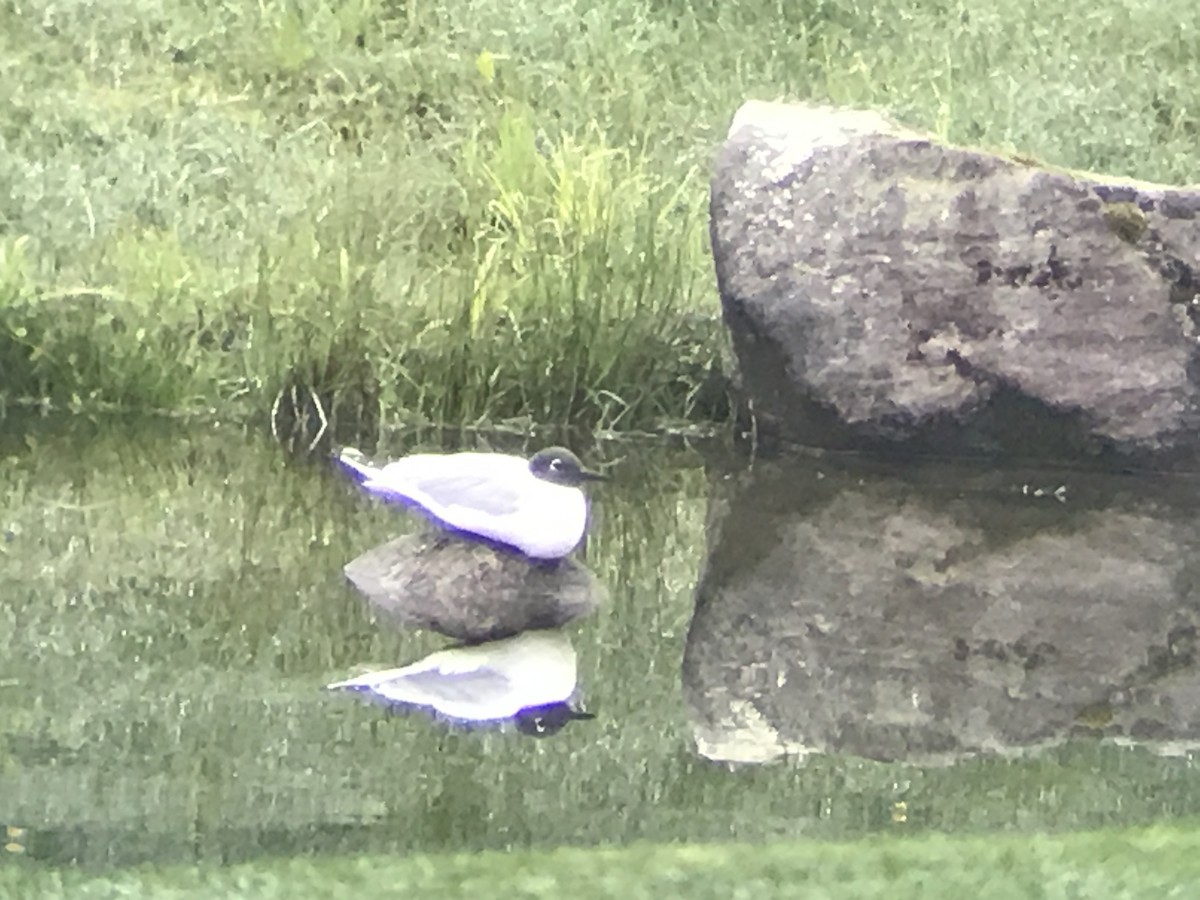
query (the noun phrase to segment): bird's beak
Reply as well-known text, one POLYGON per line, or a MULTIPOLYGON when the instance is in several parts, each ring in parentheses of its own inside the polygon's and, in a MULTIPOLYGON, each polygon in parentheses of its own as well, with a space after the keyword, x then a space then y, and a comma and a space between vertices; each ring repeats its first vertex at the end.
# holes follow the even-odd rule
POLYGON ((609 476, 605 474, 591 470, 581 469, 580 473, 583 479, 589 481, 605 481, 609 480, 609 476))

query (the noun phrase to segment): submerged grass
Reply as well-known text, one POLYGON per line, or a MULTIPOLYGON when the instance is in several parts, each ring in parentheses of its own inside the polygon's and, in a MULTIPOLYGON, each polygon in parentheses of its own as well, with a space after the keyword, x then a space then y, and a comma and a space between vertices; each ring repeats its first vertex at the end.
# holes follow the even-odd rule
POLYGON ((735 108, 748 97, 782 97, 881 107, 947 138, 1030 154, 1056 163, 1168 181, 1196 181, 1200 122, 1200 10, 1189 0, 1104 0, 1048 20, 1032 0, 947 0, 686 2, 473 0, 448 5, 377 0, 214 0, 115 0, 100 7, 75 0, 0 0, 0 319, 0 402, 244 415, 274 410, 288 417, 321 411, 372 423, 496 424, 508 421, 634 429, 671 420, 720 418, 724 345, 706 245, 705 205, 708 162, 735 108))

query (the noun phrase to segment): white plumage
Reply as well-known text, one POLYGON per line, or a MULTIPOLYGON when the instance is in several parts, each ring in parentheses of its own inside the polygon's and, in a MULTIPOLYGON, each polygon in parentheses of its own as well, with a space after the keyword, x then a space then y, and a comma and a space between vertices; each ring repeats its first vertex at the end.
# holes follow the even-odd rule
POLYGON ((562 448, 545 449, 530 459, 507 454, 472 452, 445 454, 414 454, 380 466, 371 465, 357 449, 343 449, 338 459, 359 477, 363 488, 377 497, 413 505, 446 527, 510 546, 535 559, 556 559, 567 555, 581 542, 588 523, 588 499, 579 486, 585 481, 604 477, 585 470, 574 455, 562 448))

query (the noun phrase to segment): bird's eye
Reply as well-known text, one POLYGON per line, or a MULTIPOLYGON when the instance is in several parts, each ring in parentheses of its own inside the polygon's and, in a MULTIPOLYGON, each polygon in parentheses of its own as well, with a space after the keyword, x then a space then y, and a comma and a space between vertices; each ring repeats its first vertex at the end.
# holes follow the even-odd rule
POLYGON ((549 465, 552 470, 557 471, 562 469, 564 464, 562 458, 557 458, 552 459, 549 465))

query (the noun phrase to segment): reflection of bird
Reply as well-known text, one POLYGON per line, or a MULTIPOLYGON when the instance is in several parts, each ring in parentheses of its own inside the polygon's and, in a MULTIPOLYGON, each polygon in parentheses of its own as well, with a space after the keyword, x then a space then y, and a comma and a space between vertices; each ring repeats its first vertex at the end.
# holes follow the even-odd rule
POLYGON ((576 688, 577 668, 575 651, 566 634, 559 630, 529 631, 500 641, 442 650, 408 666, 371 673, 328 685, 328 689, 354 690, 391 703, 430 708, 449 718, 467 722, 484 722, 516 719, 521 730, 531 734, 556 732, 570 718, 592 718, 570 709, 569 701, 576 688))
POLYGON ((368 463, 360 452, 349 447, 340 452, 339 461, 358 476, 364 489, 379 497, 416 506, 445 527, 513 547, 534 559, 556 559, 567 555, 581 542, 587 523, 587 499, 580 486, 585 482, 605 477, 585 469, 574 454, 559 446, 540 451, 530 459, 506 454, 474 452, 411 455, 379 467, 368 463))

